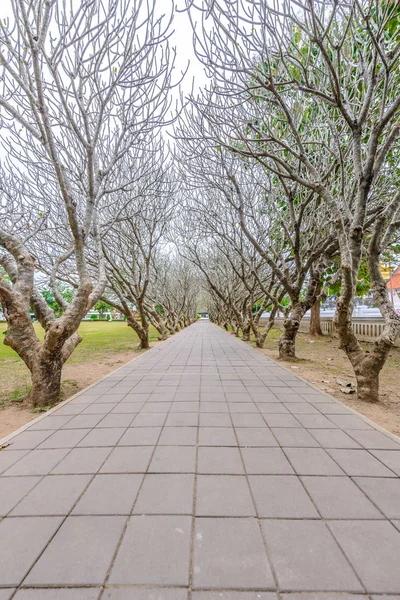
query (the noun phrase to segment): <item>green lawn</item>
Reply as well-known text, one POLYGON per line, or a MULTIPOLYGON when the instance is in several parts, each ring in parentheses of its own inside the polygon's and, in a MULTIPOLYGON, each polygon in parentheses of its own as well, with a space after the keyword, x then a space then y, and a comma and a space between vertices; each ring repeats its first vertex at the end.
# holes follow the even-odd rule
MULTIPOLYGON (((107 358, 113 358, 116 354, 129 351, 134 353, 138 348, 138 338, 134 331, 125 322, 89 321, 84 321, 78 330, 84 338, 66 363, 69 367, 84 365, 88 363, 104 362, 107 358)), ((2 343, 2 338, 0 338, 0 407, 9 401, 17 398, 26 393, 29 388, 30 377, 28 370, 23 362, 13 350, 2 343)), ((158 332, 150 326, 150 342, 156 341, 158 337, 158 332)), ((43 330, 38 323, 34 323, 39 337, 43 338, 43 330)), ((0 323, 0 336, 6 331, 6 323, 0 323)), ((73 378, 68 380, 72 383, 75 378, 73 373, 68 376, 73 378)))

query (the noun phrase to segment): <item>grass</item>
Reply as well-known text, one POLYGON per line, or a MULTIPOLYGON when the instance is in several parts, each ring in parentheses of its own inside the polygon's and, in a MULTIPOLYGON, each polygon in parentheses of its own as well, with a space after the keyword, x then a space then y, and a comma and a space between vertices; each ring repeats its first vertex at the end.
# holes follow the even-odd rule
MULTIPOLYGON (((79 332, 84 338, 66 363, 69 367, 73 365, 77 366, 100 361, 120 353, 137 351, 139 340, 135 332, 123 322, 92 321, 94 322, 82 322, 79 332)), ((15 402, 28 391, 30 379, 28 369, 16 353, 10 348, 2 343, 2 335, 6 330, 6 323, 0 323, 0 407, 15 402)), ((63 379, 63 391, 68 395, 75 392, 78 386, 76 379, 63 379)), ((158 332, 150 326, 150 342, 156 341, 158 337, 158 332)), ((43 339, 44 332, 38 323, 34 324, 39 339, 43 339)))

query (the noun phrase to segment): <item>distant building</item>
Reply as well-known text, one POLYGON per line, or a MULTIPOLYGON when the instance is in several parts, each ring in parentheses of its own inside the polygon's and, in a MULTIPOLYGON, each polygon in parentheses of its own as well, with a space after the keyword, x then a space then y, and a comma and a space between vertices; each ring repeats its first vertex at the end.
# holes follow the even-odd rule
POLYGON ((397 294, 398 297, 400 297, 400 267, 399 265, 392 273, 387 283, 387 288, 389 291, 389 295, 391 295, 392 291, 397 294))

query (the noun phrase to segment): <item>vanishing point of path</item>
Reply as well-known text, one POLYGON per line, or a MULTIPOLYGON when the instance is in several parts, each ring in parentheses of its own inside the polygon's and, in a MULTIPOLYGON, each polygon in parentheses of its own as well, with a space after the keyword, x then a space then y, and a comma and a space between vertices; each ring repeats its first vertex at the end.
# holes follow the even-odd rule
POLYGON ((207 322, 199 322, 120 369, 13 438, 10 445, 0 452, 0 600, 322 600, 400 600, 400 440, 378 430, 327 395, 316 390, 251 347, 207 322))

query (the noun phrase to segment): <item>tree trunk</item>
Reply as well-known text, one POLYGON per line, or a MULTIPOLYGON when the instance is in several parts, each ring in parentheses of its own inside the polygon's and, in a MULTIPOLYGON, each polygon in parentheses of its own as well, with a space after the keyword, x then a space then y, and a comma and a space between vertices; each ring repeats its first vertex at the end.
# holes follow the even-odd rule
POLYGON ((359 400, 371 403, 375 403, 379 402, 379 370, 374 369, 370 362, 372 361, 363 361, 354 368, 357 385, 357 397, 359 400))
POLYGON ((310 335, 315 336, 321 336, 323 335, 321 327, 320 313, 321 309, 321 302, 320 298, 321 290, 321 282, 319 282, 316 291, 316 299, 314 303, 311 308, 310 326, 309 331, 310 335))
POLYGON ((58 402, 60 396, 61 386, 61 378, 63 362, 62 355, 57 355, 53 354, 46 359, 39 355, 33 359, 31 372, 32 386, 30 391, 25 398, 29 405, 35 407, 33 408, 50 406, 58 402))
POLYGON ((284 320, 282 334, 279 340, 279 358, 286 360, 292 360, 296 358, 295 346, 296 338, 299 329, 300 323, 307 309, 304 303, 298 303, 289 313, 284 320))
POLYGON ((250 341, 251 325, 252 324, 248 321, 247 321, 243 323, 242 328, 242 333, 243 333, 242 337, 243 341, 247 341, 246 342, 250 341))

